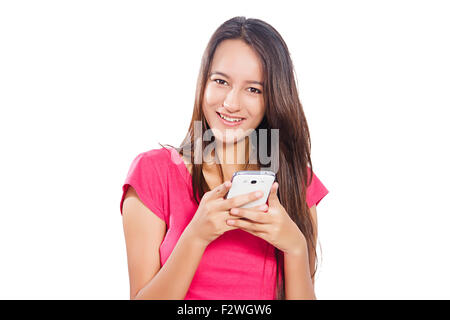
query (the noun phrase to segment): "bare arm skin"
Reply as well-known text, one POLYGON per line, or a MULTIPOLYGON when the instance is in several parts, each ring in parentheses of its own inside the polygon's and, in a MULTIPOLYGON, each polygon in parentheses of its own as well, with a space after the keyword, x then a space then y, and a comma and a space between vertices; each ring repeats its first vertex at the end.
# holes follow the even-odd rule
POLYGON ((160 262, 159 248, 164 238, 166 230, 165 222, 148 209, 140 200, 135 190, 130 185, 123 204, 123 224, 127 250, 128 267, 130 282, 130 299, 158 299, 163 300, 167 299, 174 300, 184 299, 197 269, 206 246, 191 235, 188 227, 184 231, 170 256, 161 269, 160 262))
POLYGON ((164 222, 147 208, 140 200, 135 190, 130 187, 125 197, 123 205, 123 222, 127 251, 130 285, 130 299, 138 299, 178 300, 184 299, 206 248, 210 243, 227 231, 236 229, 237 227, 227 226, 226 219, 239 219, 230 215, 229 210, 234 207, 238 207, 262 197, 253 192, 228 199, 223 198, 231 186, 230 181, 226 182, 205 193, 193 218, 183 232, 171 254, 164 265, 160 266, 159 248, 164 238, 166 227, 164 222))
MULTIPOLYGON (((310 211, 313 223, 314 237, 314 242, 317 247, 318 227, 317 214, 316 205, 313 205, 310 209, 310 211)), ((309 252, 309 262, 310 264, 311 278, 312 276, 315 265, 315 257, 313 252, 309 252)), ((314 287, 314 278, 312 278, 312 283, 314 287)))
MULTIPOLYGON (((299 250, 298 254, 292 254, 290 255, 285 253, 284 258, 285 268, 284 266, 285 276, 285 294, 287 300, 297 300, 302 299, 315 300, 316 298, 314 290, 314 279, 312 276, 313 268, 314 270, 315 258, 313 252, 308 252, 306 240, 303 247, 303 250, 299 250)), ((317 216, 316 207, 315 205, 310 208, 310 211, 314 225, 314 241, 317 242, 317 216)))

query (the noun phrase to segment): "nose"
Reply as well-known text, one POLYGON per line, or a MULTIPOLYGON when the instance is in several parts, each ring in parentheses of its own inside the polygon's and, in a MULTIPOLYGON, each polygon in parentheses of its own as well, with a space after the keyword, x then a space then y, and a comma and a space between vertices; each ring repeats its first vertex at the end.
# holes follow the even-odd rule
POLYGON ((230 114, 238 111, 241 109, 240 104, 237 97, 237 94, 233 93, 233 91, 231 91, 226 97, 226 98, 223 104, 225 108, 230 114))

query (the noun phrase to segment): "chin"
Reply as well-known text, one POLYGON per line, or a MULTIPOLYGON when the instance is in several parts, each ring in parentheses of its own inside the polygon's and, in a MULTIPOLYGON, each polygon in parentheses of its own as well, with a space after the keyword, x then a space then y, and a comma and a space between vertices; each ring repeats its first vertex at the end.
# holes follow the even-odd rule
POLYGON ((240 133, 236 132, 236 134, 233 134, 233 130, 228 130, 227 134, 225 136, 225 131, 220 129, 214 128, 212 129, 215 139, 215 141, 228 144, 229 143, 236 143, 242 140, 247 136, 244 129, 238 131, 242 131, 240 133))

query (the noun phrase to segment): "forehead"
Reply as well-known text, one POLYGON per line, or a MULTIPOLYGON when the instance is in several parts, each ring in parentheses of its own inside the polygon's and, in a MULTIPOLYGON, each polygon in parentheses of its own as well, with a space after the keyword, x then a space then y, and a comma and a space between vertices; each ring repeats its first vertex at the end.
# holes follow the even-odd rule
POLYGON ((216 49, 211 66, 211 71, 218 71, 223 72, 235 79, 263 81, 263 71, 260 59, 256 52, 248 45, 244 41, 233 39, 232 40, 228 39, 221 42, 216 49))

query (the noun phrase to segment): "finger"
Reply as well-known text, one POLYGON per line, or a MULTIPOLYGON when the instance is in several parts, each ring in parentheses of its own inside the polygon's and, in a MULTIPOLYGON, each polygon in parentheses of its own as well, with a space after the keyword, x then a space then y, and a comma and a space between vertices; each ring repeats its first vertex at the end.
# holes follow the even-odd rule
POLYGON ((268 205, 266 204, 261 204, 263 205, 258 205, 253 207, 245 208, 242 209, 247 209, 259 211, 267 211, 268 209, 268 205))
POLYGON ((268 239, 268 233, 264 232, 259 232, 253 231, 243 228, 235 228, 246 232, 262 239, 270 243, 270 241, 268 239))
POLYGON ((239 229, 238 227, 230 225, 231 224, 225 223, 225 231, 223 232, 232 231, 230 230, 235 230, 239 229))
POLYGON ((245 208, 232 208, 230 212, 231 215, 236 217, 245 218, 254 222, 265 224, 270 223, 271 221, 271 215, 270 215, 266 212, 265 212, 268 208, 267 204, 262 206, 256 208, 258 208, 259 209, 245 208))
POLYGON ((211 199, 216 199, 223 198, 228 191, 231 186, 231 182, 228 180, 223 183, 215 188, 211 190, 211 199))
POLYGON ((227 222, 228 225, 256 233, 262 234, 263 233, 267 233, 267 224, 262 224, 253 222, 248 220, 238 219, 228 219, 227 222))
POLYGON ((224 210, 229 210, 232 208, 238 208, 246 204, 247 203, 254 201, 262 197, 264 192, 260 191, 255 191, 257 192, 253 192, 242 195, 237 196, 226 200, 222 202, 221 207, 224 210))
POLYGON ((226 222, 229 220, 236 220, 240 218, 232 215, 230 215, 228 211, 227 211, 223 213, 225 218, 224 221, 225 227, 227 232, 228 231, 238 229, 238 227, 234 226, 231 225, 226 222))
POLYGON ((273 205, 279 204, 279 200, 277 195, 277 191, 279 186, 278 182, 274 182, 270 190, 269 197, 268 196, 268 201, 269 207, 273 205))

